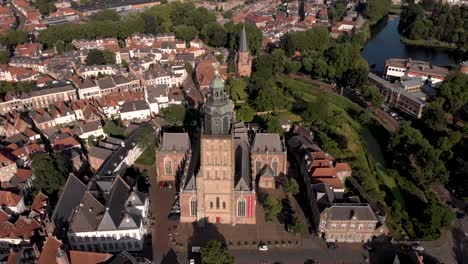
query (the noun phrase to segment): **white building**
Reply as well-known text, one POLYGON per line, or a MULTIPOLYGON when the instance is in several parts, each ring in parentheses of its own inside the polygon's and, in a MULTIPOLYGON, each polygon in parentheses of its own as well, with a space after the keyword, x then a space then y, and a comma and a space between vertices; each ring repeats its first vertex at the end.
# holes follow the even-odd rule
POLYGON ((169 91, 169 87, 165 84, 162 84, 158 85, 150 85, 146 87, 146 92, 145 97, 147 102, 148 102, 150 109, 153 114, 158 114, 161 109, 167 107, 169 103, 169 96, 168 98, 169 91))
POLYGON ((106 137, 106 135, 104 131, 102 126, 101 121, 96 121, 88 123, 82 124, 81 124, 75 128, 72 131, 74 135, 78 135, 79 138, 83 139, 87 139, 92 136, 92 137, 96 138, 101 137, 106 137))
POLYGON ((81 201, 75 210, 71 219, 68 234, 71 247, 75 250, 87 251, 110 252, 131 251, 141 251, 143 248, 144 237, 147 232, 146 220, 148 215, 149 200, 146 194, 136 191, 132 191, 131 187, 120 177, 116 177, 114 181, 109 184, 113 184, 104 202, 100 202, 95 195, 101 191, 97 185, 97 192, 93 191, 86 191, 81 201))
POLYGON ((98 85, 93 81, 89 78, 86 78, 83 82, 78 85, 78 95, 79 99, 89 99, 100 98, 101 96, 101 91, 99 85, 98 85))
POLYGON ((147 101, 140 100, 136 100, 138 101, 125 102, 122 106, 120 110, 120 116, 121 120, 136 121, 143 121, 147 120, 151 118, 151 112, 150 108, 146 102, 147 101))
POLYGON ((117 65, 94 65, 92 66, 83 66, 77 69, 77 75, 81 77, 82 78, 93 77, 97 77, 100 75, 116 75, 120 73, 120 67, 117 65))
POLYGON ((385 75, 388 77, 419 77, 433 87, 439 87, 445 79, 449 73, 448 69, 441 67, 433 65, 430 63, 422 61, 418 61, 410 59, 390 59, 386 60, 385 65, 385 75))

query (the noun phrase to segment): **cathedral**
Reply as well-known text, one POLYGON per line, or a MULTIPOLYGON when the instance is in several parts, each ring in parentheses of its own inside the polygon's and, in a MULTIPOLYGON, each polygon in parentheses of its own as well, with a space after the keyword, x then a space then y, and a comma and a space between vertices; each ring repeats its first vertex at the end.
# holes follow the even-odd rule
POLYGON ((278 134, 270 134, 258 133, 253 136, 252 145, 246 126, 241 122, 234 122, 232 101, 228 97, 224 89, 224 82, 218 75, 210 84, 211 91, 204 106, 204 119, 199 138, 194 138, 193 148, 180 182, 180 194, 181 222, 198 222, 201 226, 205 223, 226 224, 234 225, 239 224, 256 224, 256 193, 255 189, 257 185, 261 188, 275 188, 275 177, 286 174, 286 147, 278 134))
MULTIPOLYGON (((237 224, 255 224, 257 203, 256 194, 256 188, 275 189, 277 177, 285 174, 287 166, 286 150, 285 145, 278 134, 257 133, 253 135, 249 132, 243 122, 236 122, 233 111, 234 107, 232 102, 226 93, 224 81, 218 75, 210 82, 210 91, 206 98, 203 108, 203 121, 198 133, 194 133, 190 149, 187 153, 186 148, 175 148, 179 143, 174 142, 168 145, 167 149, 181 149, 180 154, 188 156, 183 163, 175 162, 181 167, 179 176, 174 178, 179 180, 177 185, 180 190, 180 221, 187 223, 196 222, 201 226, 207 223, 236 225, 237 224)), ((236 70, 238 76, 251 76, 252 59, 248 48, 245 28, 243 28, 239 47, 236 70)), ((177 165, 171 162, 176 159, 165 154, 161 158, 165 159, 168 168, 177 165)), ((170 140, 163 137, 163 145, 170 140)))
POLYGON ((187 165, 186 174, 182 175, 180 199, 181 215, 181 222, 215 223, 226 224, 256 224, 255 211, 256 201, 254 186, 250 173, 249 165, 249 149, 246 130, 244 126, 236 132, 236 125, 232 125, 233 117, 233 105, 224 90, 224 82, 218 75, 210 84, 211 91, 204 106, 204 120, 199 139, 193 139, 200 145, 193 147, 191 158, 187 165))

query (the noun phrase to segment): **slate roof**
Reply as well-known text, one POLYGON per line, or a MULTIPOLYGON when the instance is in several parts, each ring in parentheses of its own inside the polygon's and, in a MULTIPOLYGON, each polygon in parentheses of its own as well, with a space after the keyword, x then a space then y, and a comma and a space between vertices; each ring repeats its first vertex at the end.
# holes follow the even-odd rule
POLYGON ((185 152, 190 149, 190 141, 187 133, 164 133, 162 139, 161 147, 160 147, 159 151, 170 151, 185 152))
POLYGON ((361 221, 378 221, 377 217, 371 208, 368 204, 334 204, 328 208, 328 216, 329 220, 334 221, 347 221, 355 217, 361 221))
POLYGON ((260 178, 267 177, 274 177, 274 173, 271 167, 267 164, 263 169, 260 175, 260 178))
POLYGON ((90 192, 86 191, 84 196, 80 203, 78 208, 74 215, 73 220, 70 226, 70 229, 75 232, 84 232, 92 230, 96 230, 97 227, 105 211, 105 208, 90 192))
POLYGON ((256 133, 255 136, 254 141, 252 145, 252 152, 264 153, 269 152, 273 152, 277 153, 280 152, 284 152, 283 145, 280 138, 279 134, 263 133, 256 133))
POLYGON ((105 160, 112 155, 113 151, 106 149, 94 146, 92 146, 89 152, 88 156, 91 157, 97 158, 103 160, 105 160))
POLYGON ((78 206, 84 195, 87 188, 86 185, 73 175, 70 175, 65 184, 61 195, 53 213, 52 218, 55 222, 56 225, 60 225, 65 222, 69 221, 75 208, 78 206))
POLYGON ((130 190, 130 186, 120 177, 117 177, 115 180, 112 188, 106 203, 106 211, 98 228, 100 230, 110 230, 118 228, 124 216, 124 212, 127 200, 128 200, 130 190))
POLYGON ((248 143, 244 140, 235 140, 235 150, 234 154, 235 156, 235 186, 234 190, 239 191, 252 191, 252 183, 250 175, 250 157, 248 143))
POLYGON ((125 113, 135 111, 147 110, 150 109, 146 101, 142 100, 138 100, 136 101, 126 101, 122 106, 120 111, 121 113, 125 113))
POLYGON ((241 36, 239 48, 239 52, 249 52, 247 41, 246 31, 244 26, 241 33, 241 36))
POLYGON ((112 77, 109 76, 98 79, 97 82, 98 84, 100 89, 106 89, 110 88, 115 87, 115 83, 112 77))

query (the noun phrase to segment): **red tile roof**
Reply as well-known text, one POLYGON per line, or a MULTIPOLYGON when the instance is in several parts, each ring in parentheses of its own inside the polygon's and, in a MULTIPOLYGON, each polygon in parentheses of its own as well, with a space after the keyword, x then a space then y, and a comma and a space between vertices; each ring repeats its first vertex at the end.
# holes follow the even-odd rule
POLYGON ((96 264, 103 263, 110 259, 113 255, 111 254, 105 253, 89 252, 75 251, 71 251, 69 252, 70 256, 70 263, 73 264, 80 264, 84 263, 89 264, 96 264))
POLYGON ((35 197, 31 206, 31 210, 33 210, 42 215, 47 205, 48 200, 48 196, 47 196, 41 192, 39 192, 35 197))
POLYGON ((54 150, 58 151, 67 149, 72 148, 79 147, 81 146, 79 142, 74 138, 71 136, 61 139, 55 140, 53 147, 54 150))
POLYGON ((28 169, 24 169, 20 168, 22 169, 18 169, 16 173, 16 177, 21 181, 19 182, 25 182, 29 179, 31 178, 32 174, 32 170, 28 169))
POLYGON ((23 197, 21 196, 8 191, 2 191, 4 190, 0 191, 0 205, 5 205, 8 207, 16 207, 23 197))
POLYGON ((56 256, 59 249, 62 245, 62 243, 54 237, 49 236, 46 241, 43 248, 39 258, 37 264, 50 264, 57 263, 56 260, 56 256))

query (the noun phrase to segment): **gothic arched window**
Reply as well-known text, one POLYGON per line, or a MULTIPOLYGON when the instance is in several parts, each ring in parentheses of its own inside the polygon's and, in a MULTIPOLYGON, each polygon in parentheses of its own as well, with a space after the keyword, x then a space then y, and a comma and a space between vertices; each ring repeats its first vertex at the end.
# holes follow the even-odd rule
POLYGON ((240 199, 239 201, 238 199, 237 205, 238 209, 237 207, 237 215, 240 217, 245 217, 246 215, 246 203, 244 199, 240 199))
POLYGON ((255 163, 256 174, 259 175, 257 174, 261 173, 262 165, 262 161, 261 159, 257 159, 255 163))
POLYGON ((190 215, 192 216, 196 216, 197 210, 197 202, 196 197, 192 197, 190 201, 190 215))
POLYGON ((278 175, 278 171, 279 163, 278 159, 276 158, 277 157, 273 158, 271 166, 275 177, 276 176, 278 175))
POLYGON ((164 165, 165 171, 165 175, 172 175, 172 160, 168 158, 166 160, 165 158, 164 165))

